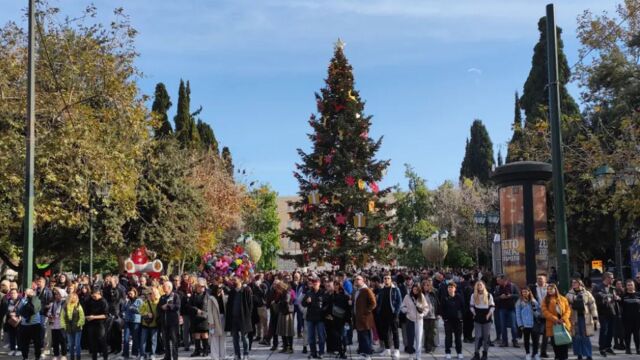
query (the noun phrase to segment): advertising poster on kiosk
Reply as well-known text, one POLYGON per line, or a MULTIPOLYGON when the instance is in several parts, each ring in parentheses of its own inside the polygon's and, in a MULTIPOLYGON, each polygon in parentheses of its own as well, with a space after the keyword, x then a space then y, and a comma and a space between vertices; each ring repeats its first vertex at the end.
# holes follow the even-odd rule
POLYGON ((501 230, 502 256, 502 267, 504 274, 508 276, 511 281, 521 287, 526 285, 525 250, 524 220, 523 197, 523 187, 520 185, 513 185, 500 188, 501 230))
POLYGON ((533 205, 534 227, 535 244, 536 254, 536 271, 539 273, 548 273, 548 249, 547 220, 546 189, 544 185, 533 185, 533 205))

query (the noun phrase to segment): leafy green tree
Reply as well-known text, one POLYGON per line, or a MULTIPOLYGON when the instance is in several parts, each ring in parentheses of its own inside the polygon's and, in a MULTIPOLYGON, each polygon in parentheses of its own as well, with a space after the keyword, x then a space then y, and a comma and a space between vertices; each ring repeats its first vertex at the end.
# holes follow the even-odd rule
POLYGON ((264 185, 251 191, 249 195, 249 202, 245 208, 243 217, 245 225, 245 232, 249 233, 261 246, 262 255, 258 264, 258 268, 262 270, 271 270, 276 269, 277 265, 278 252, 280 249, 280 237, 279 226, 280 222, 277 210, 277 193, 270 189, 268 185, 264 185))
POLYGON ((483 184, 487 184, 494 164, 493 145, 486 129, 480 120, 474 120, 470 130, 471 134, 469 139, 466 144, 465 155, 461 165, 460 176, 461 181, 466 178, 471 179, 477 178, 483 184))
POLYGON ((169 95, 164 84, 160 82, 156 85, 154 97, 154 101, 152 105, 152 114, 156 116, 159 122, 155 131, 155 137, 158 139, 173 135, 173 130, 168 117, 167 112, 172 105, 169 95))
POLYGON ((174 119, 176 136, 182 147, 195 149, 200 146, 200 140, 197 127, 193 117, 190 111, 190 85, 187 80, 186 87, 182 79, 180 82, 178 98, 177 113, 174 119))
MULTIPOLYGON (((523 92, 520 102, 521 107, 524 111, 526 119, 526 126, 531 126, 540 119, 547 119, 548 87, 548 77, 547 54, 546 44, 547 40, 546 17, 542 17, 538 23, 538 29, 540 33, 539 41, 534 47, 531 70, 525 83, 523 92)), ((567 82, 569 82, 571 73, 566 57, 563 50, 563 42, 561 38, 562 29, 557 27, 557 36, 559 73, 561 110, 563 114, 570 116, 579 114, 579 109, 576 103, 569 93, 566 87, 567 82)))
MULTIPOLYGON (((101 209, 96 218, 96 248, 100 251, 124 252, 124 239, 121 229, 125 222, 136 215, 136 191, 140 157, 149 133, 148 113, 135 80, 140 74, 135 65, 137 55, 133 41, 136 34, 122 10, 116 10, 116 18, 109 27, 92 21, 96 15, 95 7, 88 7, 83 15, 67 21, 60 21, 58 9, 50 7, 44 2, 38 2, 37 14, 38 20, 36 66, 36 126, 37 142, 35 158, 35 249, 36 263, 49 263, 88 250, 88 231, 91 212, 101 209), (97 186, 109 188, 109 193, 99 196, 91 190, 97 186)), ((22 236, 25 149, 24 144, 24 126, 26 95, 26 66, 27 32, 11 21, 0 29, 0 129, 0 231, 1 255, 11 267, 16 268, 22 236)))
POLYGON ((222 150, 221 154, 221 158, 226 169, 228 174, 233 178, 234 174, 234 166, 233 161, 230 150, 226 145, 222 150))
POLYGON ((302 254, 296 255, 288 254, 301 264, 329 260, 344 267, 350 264, 361 265, 375 259, 383 261, 393 255, 394 241, 391 231, 391 206, 385 200, 391 189, 379 189, 378 185, 390 161, 374 159, 383 139, 374 140, 368 136, 372 117, 364 114, 364 105, 355 89, 352 68, 344 54, 342 41, 338 41, 329 65, 326 85, 316 97, 319 115, 312 115, 309 121, 313 131, 307 135, 312 142, 311 151, 298 150, 301 160, 296 166, 295 177, 299 184, 299 200, 290 203, 293 209, 291 216, 300 226, 287 229, 290 240, 299 244, 302 254))
POLYGON ((215 137, 213 130, 211 126, 199 119, 197 123, 197 128, 202 148, 205 150, 209 150, 218 156, 219 152, 218 147, 218 143, 215 137))

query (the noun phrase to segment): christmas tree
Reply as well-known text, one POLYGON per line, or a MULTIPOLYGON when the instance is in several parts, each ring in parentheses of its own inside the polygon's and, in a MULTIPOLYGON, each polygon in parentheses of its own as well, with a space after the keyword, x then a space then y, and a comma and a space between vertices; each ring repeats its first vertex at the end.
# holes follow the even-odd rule
POLYGON ((294 258, 301 266, 315 260, 320 264, 329 260, 335 265, 345 266, 349 264, 363 265, 373 260, 386 261, 393 255, 394 236, 390 231, 391 205, 384 200, 390 189, 380 189, 378 185, 389 165, 389 160, 377 160, 373 157, 381 146, 382 138, 374 141, 369 135, 372 117, 364 114, 364 105, 355 89, 352 68, 344 54, 344 43, 339 39, 335 46, 334 56, 330 63, 325 87, 316 95, 318 115, 312 114, 309 121, 313 131, 308 135, 313 144, 309 153, 297 149, 301 159, 294 174, 299 183, 299 200, 289 203, 293 210, 290 217, 300 225, 295 228, 289 228, 286 234, 290 240, 299 244, 302 253, 297 255, 285 254, 284 258, 294 258))

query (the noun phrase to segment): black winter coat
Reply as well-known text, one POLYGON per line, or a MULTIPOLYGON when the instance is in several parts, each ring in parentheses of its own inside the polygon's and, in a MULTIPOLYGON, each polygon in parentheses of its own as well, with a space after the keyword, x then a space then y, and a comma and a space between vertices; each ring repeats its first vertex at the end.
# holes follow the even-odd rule
POLYGON ((243 286, 240 290, 234 289, 236 288, 230 290, 226 306, 225 323, 225 331, 232 331, 232 325, 235 324, 240 327, 240 330, 245 333, 253 332, 252 318, 253 298, 251 288, 247 286, 243 286), (236 297, 240 296, 241 301, 240 314, 240 318, 234 318, 233 313, 234 302, 236 297))
POLYGON ((174 291, 169 294, 162 296, 159 301, 157 307, 158 315, 158 319, 161 326, 166 327, 178 327, 179 325, 181 302, 180 296, 174 291), (168 305, 168 308, 165 310, 163 309, 163 305, 168 305))

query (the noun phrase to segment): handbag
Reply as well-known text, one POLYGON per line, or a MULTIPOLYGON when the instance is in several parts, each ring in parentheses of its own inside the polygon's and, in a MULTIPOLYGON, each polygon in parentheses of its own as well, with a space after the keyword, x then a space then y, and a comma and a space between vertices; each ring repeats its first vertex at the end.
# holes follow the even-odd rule
POLYGON ((334 317, 341 319, 345 317, 346 310, 334 304, 332 307, 331 314, 334 317))
POLYGON ((21 317, 14 314, 11 315, 9 315, 8 318, 7 322, 11 327, 16 328, 18 327, 21 321, 21 317))
POLYGON ((572 338, 565 326, 562 324, 557 324, 553 325, 553 337, 555 345, 564 345, 571 344, 572 342, 572 338))

